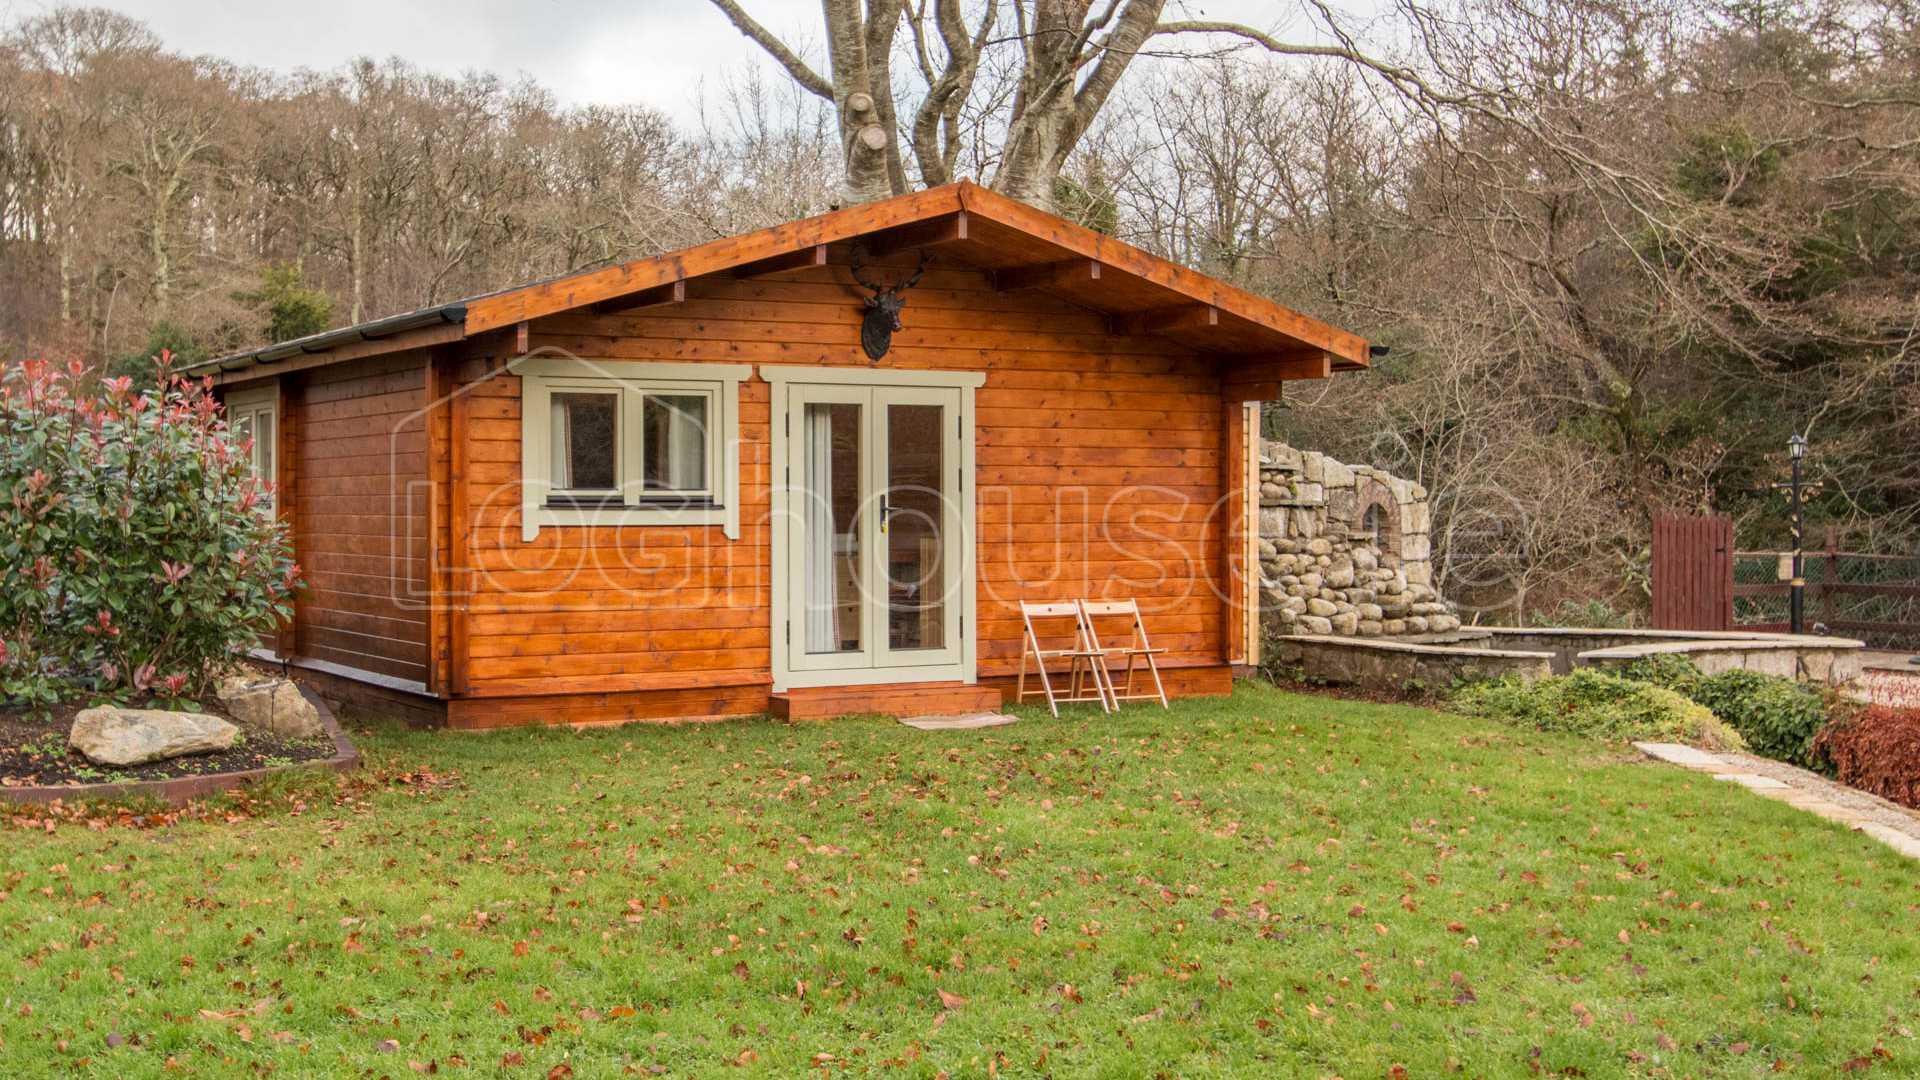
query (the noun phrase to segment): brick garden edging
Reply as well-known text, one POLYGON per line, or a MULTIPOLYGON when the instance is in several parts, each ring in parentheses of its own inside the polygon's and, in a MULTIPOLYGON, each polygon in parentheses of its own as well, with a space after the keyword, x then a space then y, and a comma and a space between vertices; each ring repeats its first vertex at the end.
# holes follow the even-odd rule
POLYGON ((336 753, 330 758, 306 761, 281 766, 153 780, 41 786, 0 787, 0 800, 28 804, 42 804, 58 801, 105 800, 140 797, 153 798, 177 805, 253 783, 270 776, 314 768, 343 772, 356 768, 361 762, 361 755, 347 738, 324 700, 302 686, 301 694, 315 706, 324 728, 333 741, 336 753))

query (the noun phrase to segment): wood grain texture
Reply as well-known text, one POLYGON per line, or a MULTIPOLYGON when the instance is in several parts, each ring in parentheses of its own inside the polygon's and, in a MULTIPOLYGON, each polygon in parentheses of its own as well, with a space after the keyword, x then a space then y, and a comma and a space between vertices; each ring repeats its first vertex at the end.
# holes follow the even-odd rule
MULTIPOLYGON (((1206 359, 1175 343, 1111 333, 1106 319, 1041 292, 1002 293, 992 274, 938 259, 908 298, 906 323, 885 363, 891 367, 986 372, 977 400, 978 468, 970 486, 977 517, 979 671, 990 680, 1018 667, 1019 599, 1135 597, 1173 668, 1224 664, 1234 621, 1220 574, 1231 566, 1216 504, 1243 457, 1222 452, 1229 434, 1238 446, 1243 412, 1222 397, 1220 375, 1206 359)), ((465 539, 448 564, 470 569, 471 605, 448 621, 466 640, 457 651, 461 696, 504 699, 593 688, 634 695, 765 676, 770 667, 772 538, 769 388, 759 378, 741 386, 742 539, 730 544, 713 527, 544 529, 532 543, 518 539, 520 456, 519 378, 490 368, 466 366, 455 417, 465 414, 465 436, 452 441, 465 509, 450 511, 465 539)), ((849 253, 836 250, 833 263, 744 280, 708 276, 690 280, 679 303, 611 314, 571 311, 532 320, 529 347, 559 348, 584 358, 699 359, 871 368, 857 344, 862 292, 850 276, 849 253)), ((904 252, 886 266, 910 270, 918 255, 904 252)))
POLYGON ((291 654, 421 683, 429 682, 429 502, 426 497, 428 429, 418 412, 427 400, 427 353, 423 350, 360 360, 305 372, 292 407, 291 459, 298 465, 292 500, 295 553, 308 583, 297 607, 295 637, 291 654))

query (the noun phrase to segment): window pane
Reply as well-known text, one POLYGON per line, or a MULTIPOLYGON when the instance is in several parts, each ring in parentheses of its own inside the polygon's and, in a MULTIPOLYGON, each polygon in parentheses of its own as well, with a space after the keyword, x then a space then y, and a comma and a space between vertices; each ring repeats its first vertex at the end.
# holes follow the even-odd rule
POLYGON ((552 484, 555 489, 579 491, 610 491, 617 488, 617 423, 618 398, 611 394, 587 393, 554 393, 551 398, 552 428, 552 484))
POLYGON ((644 488, 650 491, 698 492, 707 490, 708 414, 708 396, 701 394, 648 394, 643 403, 644 488))
POLYGON ((273 429, 273 413, 268 410, 253 414, 255 440, 253 452, 253 461, 256 476, 265 483, 275 482, 275 437, 273 429))

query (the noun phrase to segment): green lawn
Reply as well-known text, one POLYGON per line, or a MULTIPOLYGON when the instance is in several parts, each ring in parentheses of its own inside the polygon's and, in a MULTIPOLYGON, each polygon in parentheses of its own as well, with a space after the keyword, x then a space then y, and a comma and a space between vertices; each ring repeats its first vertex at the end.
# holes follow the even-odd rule
POLYGON ((1245 686, 1231 699, 1025 722, 979 733, 921 733, 881 720, 451 735, 374 727, 357 735, 377 778, 292 811, 155 828, 12 827, 0 857, 0 1076, 404 1076, 433 1067, 452 1075, 796 1075, 808 1070, 917 1076, 1386 1076, 1659 1075, 1828 1075, 1848 1065, 1888 1076, 1920 1071, 1920 868, 1870 840, 1719 782, 1569 739, 1525 735, 1419 709, 1346 702, 1245 686), (396 774, 421 767, 458 778, 442 785, 403 782, 396 774))

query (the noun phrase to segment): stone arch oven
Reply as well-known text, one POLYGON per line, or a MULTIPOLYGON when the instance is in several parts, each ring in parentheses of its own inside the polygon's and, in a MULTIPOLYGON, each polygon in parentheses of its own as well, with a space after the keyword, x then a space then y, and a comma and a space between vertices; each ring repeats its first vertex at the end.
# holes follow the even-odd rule
POLYGON ((1452 606, 1434 590, 1430 540, 1431 514, 1424 486, 1367 466, 1349 466, 1321 454, 1270 441, 1263 444, 1260 471, 1260 555, 1263 625, 1278 633, 1372 637, 1413 637, 1454 632, 1461 625, 1452 606))

